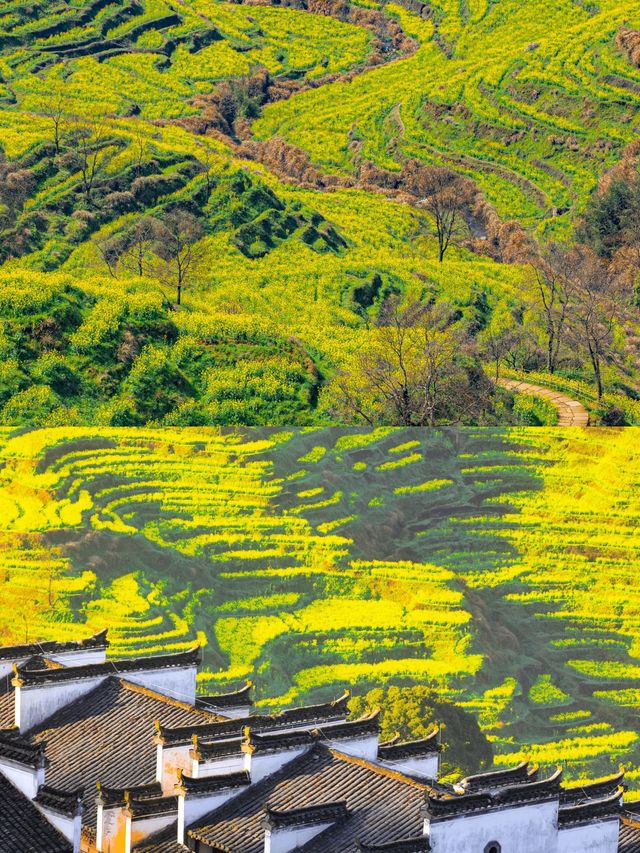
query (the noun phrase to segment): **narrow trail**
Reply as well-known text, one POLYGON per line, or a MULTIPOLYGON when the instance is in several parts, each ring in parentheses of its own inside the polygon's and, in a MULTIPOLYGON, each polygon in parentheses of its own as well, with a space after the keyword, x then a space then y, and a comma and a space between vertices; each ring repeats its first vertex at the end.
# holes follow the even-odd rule
POLYGON ((589 426, 589 413, 581 403, 556 390, 520 380, 506 378, 497 380, 498 385, 509 390, 542 398, 550 402, 558 410, 558 426, 579 426, 584 427, 589 426))

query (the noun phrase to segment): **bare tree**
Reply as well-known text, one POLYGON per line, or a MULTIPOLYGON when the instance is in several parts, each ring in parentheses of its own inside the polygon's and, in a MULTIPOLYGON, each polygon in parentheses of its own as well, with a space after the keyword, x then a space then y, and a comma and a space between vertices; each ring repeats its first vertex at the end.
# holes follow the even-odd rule
POLYGON ((213 176, 215 171, 215 166, 219 161, 214 151, 209 147, 200 142, 197 159, 202 167, 202 172, 205 178, 206 194, 207 202, 209 199, 214 186, 213 176))
POLYGON ((572 272, 572 256, 569 250, 553 243, 543 255, 532 262, 531 266, 536 292, 535 309, 541 314, 545 331, 546 343, 546 366, 549 373, 553 374, 556 370, 561 346, 564 341, 574 287, 572 272))
POLYGON ((117 278, 120 271, 141 277, 154 273, 153 257, 157 247, 156 242, 165 236, 164 226, 158 219, 149 216, 140 218, 127 230, 104 239, 95 241, 95 245, 111 276, 117 278))
POLYGON ((574 298, 572 303, 570 324, 575 347, 586 349, 593 371, 598 399, 602 398, 604 392, 603 377, 603 366, 608 361, 614 361, 617 355, 615 336, 615 328, 621 317, 621 295, 610 275, 606 262, 589 249, 581 247, 573 251, 571 257, 574 286, 574 298))
POLYGON ((425 166, 413 160, 406 163, 403 172, 403 182, 408 191, 418 198, 417 205, 427 210, 434 219, 438 244, 438 257, 441 264, 453 240, 464 224, 465 214, 472 204, 476 193, 473 183, 468 179, 444 167, 425 166))
POLYGON ((433 306, 416 303, 402 311, 396 298, 385 303, 376 331, 366 349, 357 359, 353 369, 340 378, 336 386, 336 406, 349 420, 360 419, 370 424, 389 423, 406 426, 431 426, 440 422, 458 422, 475 416, 483 410, 487 401, 489 383, 479 369, 475 384, 461 363, 464 344, 461 333, 450 324, 450 312, 446 305, 433 306))
POLYGON ((157 259, 153 266, 153 274, 164 285, 174 290, 176 295, 176 305, 181 305, 184 290, 192 285, 197 274, 199 266, 204 257, 204 250, 200 241, 204 234, 203 226, 195 217, 187 212, 175 210, 170 213, 161 221, 156 220, 153 244, 153 251, 157 259))
POLYGON ((95 181, 100 169, 101 155, 106 143, 107 125, 102 121, 92 121, 76 118, 73 123, 70 134, 71 161, 69 165, 75 165, 81 175, 82 186, 87 203, 91 203, 91 195, 95 181))
POLYGON ((479 336, 482 347, 481 353, 493 362, 494 368, 494 378, 496 383, 500 377, 500 368, 502 363, 506 361, 513 368, 517 363, 519 353, 522 347, 525 336, 523 328, 511 317, 510 322, 502 325, 491 323, 479 336))
POLYGON ((48 81, 44 92, 40 97, 40 107, 39 112, 50 121, 52 127, 53 141, 56 155, 61 152, 62 140, 66 126, 69 99, 65 87, 65 81, 63 80, 48 81))

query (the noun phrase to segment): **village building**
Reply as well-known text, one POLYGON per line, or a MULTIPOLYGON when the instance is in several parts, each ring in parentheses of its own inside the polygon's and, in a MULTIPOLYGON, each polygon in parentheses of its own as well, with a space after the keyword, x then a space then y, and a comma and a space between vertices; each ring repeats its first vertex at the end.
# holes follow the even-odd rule
POLYGON ((47 643, 0 648, 0 853, 178 853, 189 850, 205 853, 493 853, 640 853, 640 804, 623 803, 623 773, 580 787, 563 782, 561 769, 545 774, 527 761, 512 768, 467 777, 456 784, 439 782, 441 744, 437 730, 424 740, 380 742, 378 713, 348 720, 348 693, 327 703, 266 714, 252 713, 251 685, 225 695, 196 696, 196 676, 200 650, 122 660, 107 659, 108 637, 105 632, 78 643, 47 643))

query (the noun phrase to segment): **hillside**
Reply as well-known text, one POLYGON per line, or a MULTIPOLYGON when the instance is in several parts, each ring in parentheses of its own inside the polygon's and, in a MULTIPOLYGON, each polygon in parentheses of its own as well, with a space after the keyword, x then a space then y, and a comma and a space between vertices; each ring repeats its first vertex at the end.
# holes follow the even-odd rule
POLYGON ((528 753, 544 764, 566 759, 569 778, 606 774, 623 760, 633 789, 640 772, 640 744, 636 730, 640 665, 637 584, 638 448, 633 431, 601 430, 319 430, 229 432, 176 430, 57 429, 3 432, 0 501, 3 642, 75 637, 109 625, 114 657, 189 647, 196 640, 205 644, 200 690, 219 690, 253 678, 260 704, 269 707, 330 697, 348 687, 358 695, 385 684, 432 684, 441 696, 474 713, 493 744, 499 766, 528 753))
MULTIPOLYGON (((622 251, 600 271, 618 278, 597 307, 601 392, 598 396, 584 329, 584 291, 576 299, 574 324, 567 322, 552 377, 544 358, 548 326, 539 285, 522 251, 522 241, 573 240, 586 209, 601 226, 593 191, 606 192, 608 174, 638 177, 635 112, 640 96, 640 74, 633 49, 638 13, 633 3, 560 1, 550 10, 544 0, 411 3, 303 1, 291 7, 206 0, 10 0, 0 12, 0 297, 2 304, 0 422, 8 425, 90 423, 98 425, 313 424, 363 420, 336 403, 340 374, 355 377, 362 354, 379 347, 385 300, 443 308, 433 322, 452 336, 465 358, 454 366, 473 379, 482 364, 490 377, 495 354, 509 376, 532 371, 538 381, 572 393, 605 423, 639 421, 637 263, 622 251), (423 168, 450 168, 467 195, 453 241, 440 264, 433 213, 421 203, 423 168)), ((499 393, 454 418, 444 406, 435 419, 485 424, 553 422, 550 413, 499 393)), ((375 422, 398 422, 397 415, 375 411, 375 422)))

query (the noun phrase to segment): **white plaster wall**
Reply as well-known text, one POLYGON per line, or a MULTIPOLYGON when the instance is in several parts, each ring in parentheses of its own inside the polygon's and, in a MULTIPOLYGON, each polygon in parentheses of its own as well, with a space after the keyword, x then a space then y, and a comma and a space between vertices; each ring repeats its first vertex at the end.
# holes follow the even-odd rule
POLYGON ((96 846, 98 853, 102 853, 103 849, 103 822, 104 810, 102 804, 98 802, 97 807, 96 830, 96 846))
POLYGON ((34 799, 40 785, 44 784, 45 773, 44 768, 37 769, 33 768, 13 762, 6 758, 0 758, 0 772, 17 788, 30 800, 34 799))
POLYGON ((14 660, 4 661, 0 662, 0 679, 8 676, 13 677, 13 666, 15 662, 19 665, 23 663, 27 660, 27 657, 22 657, 14 660))
POLYGON ((278 830, 273 832, 265 831, 265 853, 288 853, 300 847, 333 824, 325 823, 307 827, 303 827, 286 830, 278 830))
POLYGON ((364 759, 373 762, 377 762, 378 742, 378 736, 375 734, 369 736, 350 739, 342 739, 334 741, 328 739, 324 742, 329 746, 348 755, 364 759))
POLYGON ((188 752, 193 748, 192 744, 188 744, 175 746, 168 746, 161 744, 157 744, 157 764, 156 781, 161 783, 163 794, 167 795, 174 793, 174 787, 178 780, 178 771, 182 770, 190 774, 192 767, 192 760, 188 752))
POLYGON ((16 702, 16 724, 22 732, 27 731, 42 722, 49 717, 56 711, 88 693, 106 679, 105 674, 94 677, 68 681, 52 682, 41 685, 32 685, 15 688, 16 702))
POLYGON ((245 767, 245 759, 244 754, 240 753, 236 756, 227 756, 214 760, 198 762, 198 778, 213 776, 225 775, 230 773, 241 772, 245 767))
POLYGON ((559 833, 557 853, 617 853, 619 840, 619 818, 612 820, 602 821, 585 826, 562 828, 559 833))
POLYGON ((240 719, 245 718, 250 711, 246 706, 229 707, 219 708, 212 703, 211 704, 207 703, 205 709, 213 712, 230 719, 240 719))
POLYGON ((81 649, 58 653, 47 654, 46 657, 61 664, 66 667, 71 667, 101 663, 106 662, 106 648, 89 648, 83 650, 81 649))
POLYGON ((184 821, 187 828, 195 821, 218 808, 218 807, 242 793, 246 790, 246 786, 238 786, 240 787, 231 788, 211 794, 203 795, 199 796, 189 795, 185 797, 180 796, 180 800, 183 804, 184 821))
POLYGON ((190 666, 182 668, 152 669, 123 673, 121 677, 135 684, 142 686, 166 696, 191 704, 195 704, 196 688, 196 666, 190 666))
POLYGON ((530 804, 507 809, 503 809, 484 814, 463 816, 445 821, 436 821, 430 826, 425 821, 425 834, 429 836, 433 853, 483 853, 486 845, 493 841, 498 842, 501 846, 502 853, 557 853, 558 834, 557 825, 558 801, 530 804))
POLYGON ((34 803, 41 815, 49 821, 57 830, 63 834, 65 838, 73 844, 76 839, 76 826, 79 826, 79 818, 69 817, 42 807, 38 803, 34 803))
POLYGON ((177 810, 168 814, 149 816, 129 819, 131 826, 131 845, 135 844, 155 833, 160 831, 175 823, 178 814, 177 810))
POLYGON ((244 768, 250 775, 253 785, 262 779, 276 772, 283 766, 307 751, 310 748, 306 745, 295 749, 275 753, 255 754, 245 753, 245 759, 244 768))
MULTIPOLYGON (((51 660, 58 662, 64 666, 69 667, 78 666, 88 664, 101 663, 106 660, 106 649, 100 649, 90 648, 85 650, 75 650, 59 653, 52 653, 45 656, 51 660)), ((24 655, 13 660, 3 660, 0 664, 0 679, 7 676, 13 676, 13 667, 14 663, 21 665, 32 655, 24 655)))
POLYGON ((419 757, 394 761, 377 761, 381 766, 404 773, 415 775, 431 780, 437 779, 439 772, 439 758, 438 753, 420 758, 419 757))

